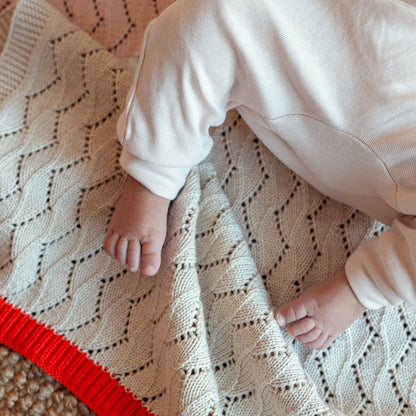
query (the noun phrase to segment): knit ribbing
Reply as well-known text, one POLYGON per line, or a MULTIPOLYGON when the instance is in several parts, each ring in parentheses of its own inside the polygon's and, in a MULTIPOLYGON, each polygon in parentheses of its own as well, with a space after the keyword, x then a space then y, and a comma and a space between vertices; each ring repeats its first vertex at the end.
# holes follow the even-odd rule
POLYGON ((37 41, 53 9, 44 2, 33 0, 30 2, 20 2, 17 7, 10 29, 10 35, 2 53, 0 63, 0 100, 2 100, 15 90, 27 73, 28 64, 33 48, 37 41))
POLYGON ((12 16, 14 12, 14 8, 9 6, 8 8, 1 13, 0 14, 0 55, 2 52, 8 37, 10 29, 11 19, 11 15, 12 16))

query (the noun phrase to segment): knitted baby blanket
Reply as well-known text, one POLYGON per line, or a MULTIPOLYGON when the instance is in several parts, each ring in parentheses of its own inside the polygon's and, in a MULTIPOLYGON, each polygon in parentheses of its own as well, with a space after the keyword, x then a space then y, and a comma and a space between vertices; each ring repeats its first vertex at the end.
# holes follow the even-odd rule
POLYGON ((383 231, 383 226, 319 193, 272 156, 233 110, 223 125, 211 131, 215 144, 209 159, 193 169, 183 190, 171 206, 161 272, 153 278, 129 272, 103 253, 103 236, 126 176, 118 163, 121 148, 114 130, 133 76, 128 62, 114 56, 43 0, 21 0, 15 8, 5 8, 0 15, 0 240, 0 342, 20 352, 57 379, 99 415, 248 415, 416 415, 416 313, 405 305, 366 313, 326 351, 309 351, 277 327, 271 309, 295 297, 301 291, 337 271, 360 242, 383 231))

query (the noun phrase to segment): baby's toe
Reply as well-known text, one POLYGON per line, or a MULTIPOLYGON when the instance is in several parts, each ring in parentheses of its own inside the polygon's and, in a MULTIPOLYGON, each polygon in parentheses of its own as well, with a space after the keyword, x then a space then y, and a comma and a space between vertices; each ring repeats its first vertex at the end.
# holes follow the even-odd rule
POLYGON ((322 335, 322 331, 321 330, 317 328, 313 328, 312 330, 306 333, 300 334, 302 335, 295 336, 298 341, 306 345, 306 344, 310 344, 317 341, 322 335))
POLYGON ((321 332, 321 334, 314 340, 310 342, 305 342, 299 341, 301 342, 307 347, 311 349, 317 349, 321 350, 325 349, 330 345, 331 345, 334 339, 334 338, 325 333, 321 332))
POLYGON ((327 349, 330 345, 331 346, 334 341, 335 341, 336 337, 330 336, 328 336, 327 340, 319 347, 317 348, 321 350, 327 349))
POLYGON ((104 241, 104 249, 109 256, 115 259, 117 254, 117 245, 119 238, 119 237, 118 233, 109 230, 106 235, 104 241))
POLYGON ((303 303, 297 300, 295 300, 285 305, 284 305, 277 310, 275 314, 275 318, 280 326, 285 326, 297 321, 307 316, 307 312, 305 307, 303 303))
POLYGON ((159 238, 155 236, 145 240, 142 240, 140 260, 140 268, 142 273, 148 276, 152 276, 156 274, 160 267, 161 261, 161 252, 163 244, 164 238, 159 238))
POLYGON ((120 236, 116 248, 116 257, 119 262, 123 265, 127 264, 126 263, 127 258, 128 240, 125 236, 120 236))
POLYGON ((140 262, 140 253, 141 251, 139 242, 135 239, 129 239, 128 244, 126 256, 126 262, 128 266, 128 268, 131 272, 135 272, 138 271, 140 262))
POLYGON ((141 262, 141 272, 146 275, 148 276, 152 276, 156 274, 160 266, 161 261, 160 258, 160 254, 156 253, 150 253, 146 254, 142 254, 140 262, 141 262))
POLYGON ((315 319, 308 317, 305 318, 300 320, 296 322, 291 324, 287 329, 287 330, 292 336, 297 337, 308 333, 317 327, 317 323, 316 323, 315 319))

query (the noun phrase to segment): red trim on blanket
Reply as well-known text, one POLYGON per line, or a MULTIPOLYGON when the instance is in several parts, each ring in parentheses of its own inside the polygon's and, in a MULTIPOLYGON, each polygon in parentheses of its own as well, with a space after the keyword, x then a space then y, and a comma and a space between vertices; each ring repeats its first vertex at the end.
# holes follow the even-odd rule
POLYGON ((107 372, 103 368, 96 364, 75 346, 61 336, 13 306, 0 297, 0 342, 24 356, 53 377, 59 382, 66 387, 88 407, 100 416, 153 416, 132 394, 128 392, 107 372))

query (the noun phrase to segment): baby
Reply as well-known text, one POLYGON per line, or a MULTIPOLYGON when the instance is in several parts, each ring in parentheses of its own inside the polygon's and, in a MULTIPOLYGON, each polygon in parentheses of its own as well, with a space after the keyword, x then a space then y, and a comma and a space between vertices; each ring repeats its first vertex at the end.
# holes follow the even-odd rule
POLYGON ((275 312, 276 321, 307 347, 325 349, 367 309, 407 302, 416 307, 416 9, 410 2, 396 0, 313 0, 178 0, 150 24, 146 32, 140 61, 125 111, 119 120, 118 133, 123 146, 121 164, 129 175, 125 188, 111 220, 104 242, 105 251, 130 269, 151 276, 157 273, 161 260, 161 250, 166 234, 166 221, 169 204, 183 186, 190 168, 209 155, 212 144, 208 127, 223 123, 227 111, 235 107, 253 131, 278 158, 324 194, 360 210, 390 226, 381 236, 361 244, 339 272, 275 312))

